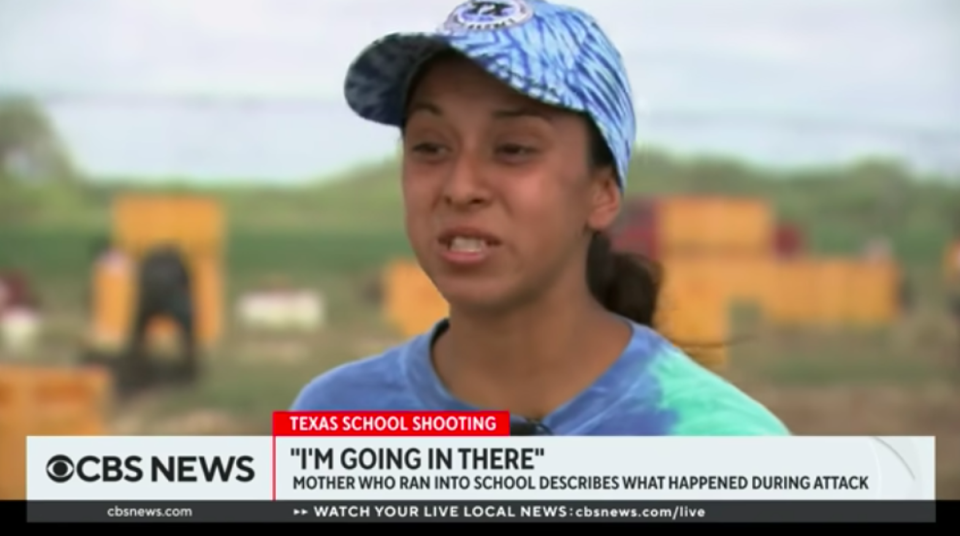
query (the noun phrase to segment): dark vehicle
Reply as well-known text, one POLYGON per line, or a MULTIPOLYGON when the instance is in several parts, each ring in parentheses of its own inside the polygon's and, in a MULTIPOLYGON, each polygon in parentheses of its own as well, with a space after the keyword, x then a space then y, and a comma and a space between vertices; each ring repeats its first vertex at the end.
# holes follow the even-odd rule
POLYGON ((106 365, 113 370, 119 395, 123 397, 132 396, 157 387, 195 382, 199 376, 198 345, 196 335, 195 308, 192 292, 192 280, 188 264, 178 249, 172 246, 161 246, 150 250, 139 259, 136 280, 138 298, 131 321, 132 328, 126 346, 117 358, 95 352, 88 353, 84 358, 87 363, 106 365), (158 358, 149 346, 148 341, 149 328, 154 321, 161 318, 171 321, 179 335, 179 350, 174 360, 158 358))

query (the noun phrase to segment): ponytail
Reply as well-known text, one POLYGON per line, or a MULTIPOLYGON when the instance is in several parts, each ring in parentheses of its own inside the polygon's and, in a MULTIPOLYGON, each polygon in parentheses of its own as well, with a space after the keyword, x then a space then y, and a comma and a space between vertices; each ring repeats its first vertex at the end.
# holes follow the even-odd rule
MULTIPOLYGON (((589 247, 587 259, 587 283, 593 297, 608 311, 655 330, 657 329, 656 318, 662 283, 663 272, 659 264, 641 255, 615 251, 609 237, 601 232, 592 237, 589 247)), ((728 344, 722 341, 708 342, 698 342, 674 340, 671 336, 671 342, 700 364, 710 369, 716 364, 712 354, 728 344)))
POLYGON ((596 300, 608 310, 639 324, 653 328, 661 284, 661 269, 656 263, 640 255, 614 251, 610 238, 605 233, 595 233, 589 245, 587 260, 587 280, 590 291, 596 300))
MULTIPOLYGON (((587 254, 587 280, 590 291, 596 300, 608 310, 639 324, 653 328, 661 284, 661 271, 658 264, 638 254, 614 251, 610 236, 600 231, 592 235, 587 254)), ((590 118, 585 116, 589 137, 588 158, 592 167, 615 168, 613 155, 596 125, 590 118)))

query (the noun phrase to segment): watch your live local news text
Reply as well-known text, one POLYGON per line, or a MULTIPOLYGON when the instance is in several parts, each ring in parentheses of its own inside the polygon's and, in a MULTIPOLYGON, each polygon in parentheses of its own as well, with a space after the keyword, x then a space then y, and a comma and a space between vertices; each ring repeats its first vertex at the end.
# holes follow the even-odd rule
POLYGON ((247 513, 284 503, 293 518, 376 517, 400 516, 401 509, 414 517, 489 518, 521 508, 557 508, 591 508, 597 505, 657 504, 672 500, 676 507, 653 509, 669 518, 697 518, 711 501, 746 503, 765 500, 771 505, 894 503, 931 503, 935 498, 935 443, 932 437, 613 437, 509 436, 510 416, 501 412, 427 413, 419 412, 277 412, 274 417, 272 437, 28 437, 27 505, 100 503, 114 505, 116 514, 132 502, 181 505, 159 518, 182 518, 169 513, 201 510, 216 503, 244 501, 251 506, 247 513))

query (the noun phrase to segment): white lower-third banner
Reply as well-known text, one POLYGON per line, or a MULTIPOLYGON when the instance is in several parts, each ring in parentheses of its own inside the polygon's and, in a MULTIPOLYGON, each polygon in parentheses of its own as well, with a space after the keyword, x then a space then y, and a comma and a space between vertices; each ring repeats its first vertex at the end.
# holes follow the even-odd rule
POLYGON ((29 501, 628 501, 929 501, 935 500, 935 443, 933 437, 776 437, 736 438, 611 437, 29 437, 27 461, 27 497, 29 501))

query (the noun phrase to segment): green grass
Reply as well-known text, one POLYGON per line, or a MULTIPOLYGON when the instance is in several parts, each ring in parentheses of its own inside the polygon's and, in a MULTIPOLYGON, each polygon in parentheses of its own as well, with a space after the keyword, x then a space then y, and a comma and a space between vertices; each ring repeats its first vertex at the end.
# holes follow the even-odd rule
MULTIPOLYGON (((298 188, 257 187, 201 188, 181 186, 143 187, 89 184, 51 184, 3 190, 4 202, 24 209, 0 214, 0 266, 19 259, 30 266, 52 270, 58 265, 77 266, 90 238, 109 229, 110 202, 116 194, 132 191, 178 192, 190 191, 219 199, 228 215, 231 229, 230 256, 237 269, 262 264, 261 257, 278 255, 278 263, 302 259, 309 265, 351 270, 361 264, 374 265, 383 255, 404 252, 402 204, 398 164, 388 160, 358 167, 321 183, 298 188)), ((960 212, 960 177, 927 177, 915 175, 894 163, 877 160, 833 168, 789 170, 763 169, 725 158, 676 158, 649 148, 635 157, 627 195, 654 196, 682 193, 746 195, 767 198, 784 219, 796 221, 806 229, 814 249, 826 253, 844 253, 859 248, 867 237, 885 232, 893 239, 899 255, 911 263, 929 263, 938 258, 960 212)))
MULTIPOLYGON (((391 258, 409 255, 409 247, 402 230, 383 230, 376 232, 343 232, 304 229, 286 230, 241 230, 232 230, 227 245, 225 259, 231 275, 242 278, 250 275, 274 273, 288 273, 299 276, 314 274, 348 274, 375 269, 391 258)), ((91 248, 95 239, 102 234, 98 230, 36 227, 20 225, 0 229, 0 266, 28 271, 41 279, 77 279, 85 276, 92 258, 91 248)))
POLYGON ((778 359, 776 364, 768 367, 760 373, 772 383, 783 386, 880 385, 922 386, 930 382, 944 379, 944 367, 921 361, 917 363, 902 359, 865 362, 851 361, 841 354, 837 354, 831 363, 825 363, 821 360, 804 359, 811 356, 798 355, 790 359, 778 359))

